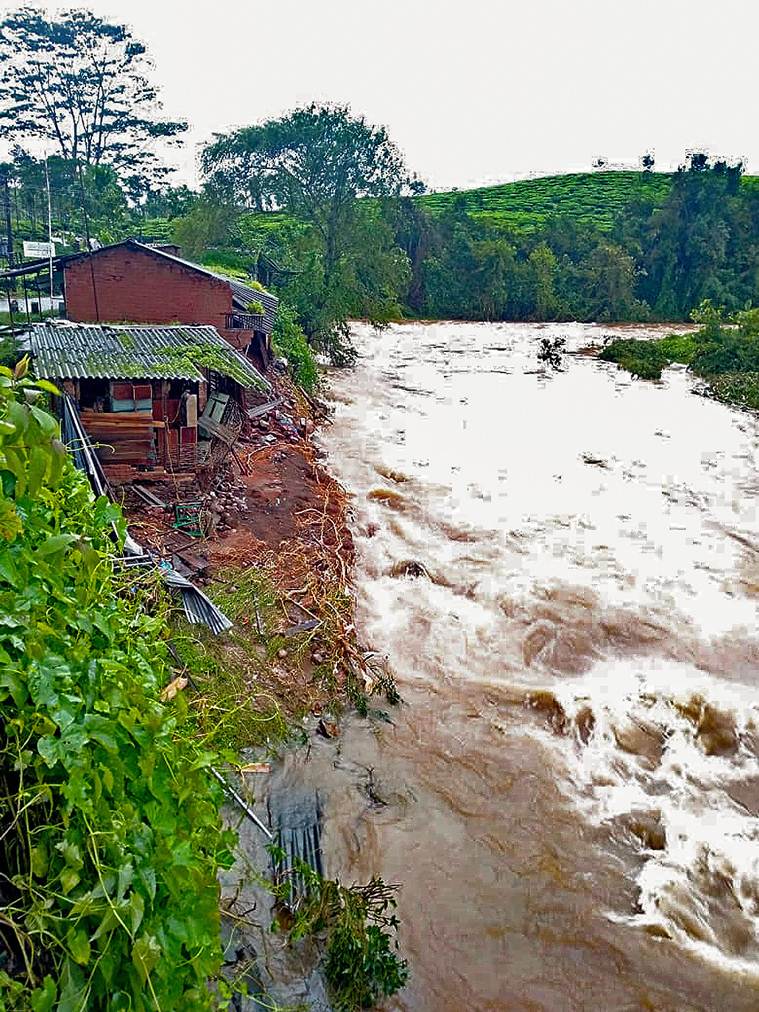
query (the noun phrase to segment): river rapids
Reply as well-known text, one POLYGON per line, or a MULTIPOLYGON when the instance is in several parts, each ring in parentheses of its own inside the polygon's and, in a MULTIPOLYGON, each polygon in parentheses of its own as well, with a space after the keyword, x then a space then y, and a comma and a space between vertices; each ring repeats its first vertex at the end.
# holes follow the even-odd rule
POLYGON ((318 787, 324 808, 326 869, 349 883, 378 874, 400 886, 401 946, 410 963, 409 985, 387 1007, 412 1010, 756 1009, 759 1005, 759 722, 757 608, 759 591, 758 420, 693 393, 693 379, 682 369, 669 369, 660 384, 640 382, 587 352, 612 334, 655 336, 655 329, 567 325, 436 323, 354 328, 360 355, 356 369, 331 375, 335 422, 321 435, 331 468, 352 494, 358 560, 355 575, 358 632, 365 643, 388 658, 404 703, 384 721, 347 721, 339 745, 321 742, 283 774, 318 787), (541 367, 536 352, 542 337, 567 339, 561 370, 541 367))

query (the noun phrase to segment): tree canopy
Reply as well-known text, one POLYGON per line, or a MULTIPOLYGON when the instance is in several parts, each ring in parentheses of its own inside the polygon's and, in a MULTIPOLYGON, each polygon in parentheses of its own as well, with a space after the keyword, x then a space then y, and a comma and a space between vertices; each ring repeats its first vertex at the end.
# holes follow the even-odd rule
POLYGON ((359 267, 357 235, 364 236, 370 211, 358 205, 360 198, 387 198, 421 190, 421 184, 407 172, 402 155, 382 127, 370 126, 363 117, 353 116, 348 106, 309 104, 282 117, 216 137, 203 153, 202 162, 210 193, 218 199, 256 211, 282 210, 309 225, 312 233, 306 263, 311 313, 303 319, 310 336, 336 359, 350 354, 345 340, 347 313, 363 310, 380 324, 392 309, 383 296, 384 282, 377 287, 377 279, 400 269, 402 278, 407 268, 388 234, 384 244, 378 221, 371 257, 362 253, 359 267))
POLYGON ((41 11, 28 5, 8 15, 0 25, 0 135, 21 146, 35 139, 50 141, 62 159, 91 166, 111 165, 123 180, 134 176, 155 181, 168 171, 154 151, 156 141, 177 142, 187 127, 186 123, 161 118, 158 90, 148 77, 152 66, 145 47, 125 25, 109 23, 87 10, 72 10, 50 19, 41 11))

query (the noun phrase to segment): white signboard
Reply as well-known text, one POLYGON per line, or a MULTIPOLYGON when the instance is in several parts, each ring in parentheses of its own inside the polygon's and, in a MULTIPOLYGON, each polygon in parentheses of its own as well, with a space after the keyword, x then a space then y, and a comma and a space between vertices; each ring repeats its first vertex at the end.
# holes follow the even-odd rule
POLYGON ((34 241, 23 241, 23 255, 27 258, 37 259, 51 256, 55 256, 55 244, 53 243, 34 241))

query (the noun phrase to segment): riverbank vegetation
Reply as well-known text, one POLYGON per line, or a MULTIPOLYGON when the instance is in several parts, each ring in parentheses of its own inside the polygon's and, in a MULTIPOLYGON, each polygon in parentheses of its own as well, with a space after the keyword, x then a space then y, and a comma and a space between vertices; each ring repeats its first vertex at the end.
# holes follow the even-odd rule
MULTIPOLYGON (((404 986, 408 977, 408 963, 395 955, 392 939, 399 925, 396 915, 395 888, 374 877, 366 886, 345 887, 336 882, 322 879, 305 861, 296 860, 292 868, 277 876, 271 887, 279 902, 284 905, 291 919, 286 933, 292 942, 314 935, 325 936, 325 976, 330 986, 335 1012, 373 1008, 379 1000, 394 994, 404 986)), ((276 865, 285 868, 286 852, 276 845, 269 848, 276 865)))
POLYGON ((683 335, 671 335, 658 340, 623 339, 609 342, 600 353, 601 360, 614 362, 640 379, 659 380, 663 369, 674 363, 682 363, 707 383, 707 392, 719 400, 739 406, 759 409, 759 309, 745 310, 730 316, 707 300, 691 315, 699 327, 695 332, 683 335))
POLYGON ((17 1010, 211 1008, 207 980, 215 976, 221 963, 217 871, 231 862, 231 837, 222 827, 219 812, 220 793, 207 774, 210 756, 193 733, 181 703, 166 707, 159 696, 171 677, 166 611, 155 576, 145 578, 117 568, 114 529, 124 535, 119 511, 103 498, 94 501, 85 478, 75 469, 58 438, 58 423, 35 403, 46 385, 25 379, 25 360, 15 370, 0 369, 0 662, 0 722, 0 790, 4 829, 0 846, 0 1007, 17 1010))
MULTIPOLYGON (((234 630, 219 639, 175 617, 157 571, 122 567, 118 555, 125 528, 121 511, 104 497, 96 500, 59 439, 58 422, 38 404, 54 388, 28 378, 25 358, 14 370, 0 369, 0 718, 0 809, 4 815, 0 852, 0 1009, 18 1011, 106 1009, 225 1009, 231 997, 222 969, 218 872, 232 864, 237 840, 221 820, 222 793, 214 769, 234 778, 243 749, 258 748, 268 755, 310 734, 305 722, 316 712, 324 713, 325 734, 337 734, 337 721, 348 700, 367 714, 369 694, 376 688, 397 702, 392 682, 359 651, 349 634, 351 601, 342 589, 345 564, 334 519, 325 513, 301 518, 305 530, 328 524, 337 540, 323 550, 328 571, 318 564, 314 537, 290 545, 286 568, 265 564, 225 569, 208 589, 234 622, 234 630), (314 621, 283 627, 291 612, 314 615, 314 621)), ((298 896, 291 945, 314 933, 324 944, 324 971, 337 1007, 349 1010, 403 985, 406 966, 392 948, 397 921, 385 912, 395 901, 378 879, 364 887, 344 887, 309 870, 307 894, 298 896)), ((271 885, 280 905, 289 899, 271 885)))

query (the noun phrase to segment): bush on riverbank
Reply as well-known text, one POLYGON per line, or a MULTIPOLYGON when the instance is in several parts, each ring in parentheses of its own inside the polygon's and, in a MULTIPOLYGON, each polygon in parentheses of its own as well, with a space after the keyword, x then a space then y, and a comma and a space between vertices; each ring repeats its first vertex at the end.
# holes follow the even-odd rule
POLYGON ((693 313, 693 320, 701 326, 695 333, 684 335, 673 335, 657 340, 620 339, 610 342, 599 355, 602 360, 615 362, 638 378, 659 380, 663 369, 675 362, 687 365, 693 373, 705 379, 713 396, 728 403, 759 408, 759 309, 749 309, 736 314, 732 320, 726 320, 722 311, 706 301, 693 313))
POLYGON ((124 531, 120 511, 104 498, 96 500, 59 441, 57 421, 35 404, 41 386, 24 379, 25 361, 15 371, 0 369, 0 777, 4 831, 0 847, 0 1008, 41 1012, 94 1009, 210 1009, 215 1003, 207 984, 221 964, 217 870, 229 864, 232 835, 222 829, 219 818, 220 792, 206 773, 210 758, 184 726, 181 701, 164 707, 159 694, 171 677, 166 645, 166 612, 156 578, 118 572, 114 565, 113 525, 124 531))
POLYGON ((293 868, 284 868, 286 852, 276 843, 268 848, 275 862, 282 870, 270 887, 282 908, 288 911, 291 922, 287 932, 292 944, 308 936, 324 938, 325 948, 324 973, 330 988, 330 995, 335 1012, 351 1012, 374 1007, 382 998, 391 996, 405 986, 408 978, 408 963, 396 954, 399 946, 396 935, 399 922, 394 912, 396 907, 395 894, 397 887, 388 885, 380 878, 373 878, 367 885, 347 887, 334 880, 325 879, 305 862, 297 860, 293 868))
POLYGON ((280 303, 272 335, 272 342, 275 353, 286 359, 290 373, 297 384, 308 393, 312 393, 317 383, 318 375, 315 357, 293 309, 284 303, 280 303))

